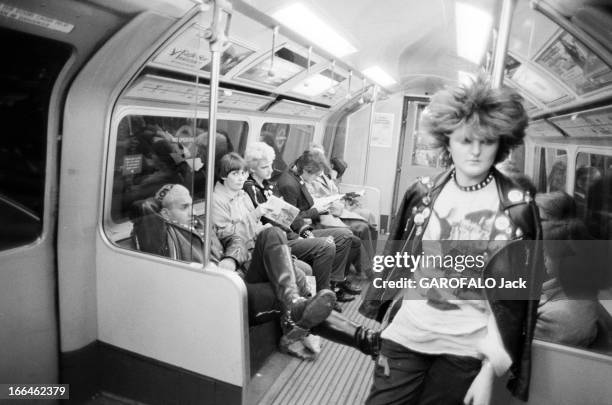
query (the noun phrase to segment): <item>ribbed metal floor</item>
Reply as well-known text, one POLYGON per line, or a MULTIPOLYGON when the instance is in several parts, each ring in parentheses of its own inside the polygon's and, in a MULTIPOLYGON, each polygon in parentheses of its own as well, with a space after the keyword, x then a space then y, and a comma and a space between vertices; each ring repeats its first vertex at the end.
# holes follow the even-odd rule
MULTIPOLYGON (((371 357, 365 355, 354 349, 322 339, 322 351, 319 356, 314 362, 304 361, 292 358, 271 387, 257 403, 271 405, 328 404, 361 404, 365 401, 371 385, 374 363, 371 357)), ((359 297, 351 303, 342 304, 343 314, 353 321, 375 328, 380 327, 374 321, 369 320, 358 314, 357 309, 361 301, 359 297)), ((287 356, 280 354, 276 354, 280 356, 287 356)))

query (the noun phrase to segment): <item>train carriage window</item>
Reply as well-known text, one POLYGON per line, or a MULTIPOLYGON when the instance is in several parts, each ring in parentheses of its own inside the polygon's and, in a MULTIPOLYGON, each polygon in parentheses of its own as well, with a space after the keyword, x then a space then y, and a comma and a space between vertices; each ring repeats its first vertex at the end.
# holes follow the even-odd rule
POLYGON ((567 152, 561 149, 538 147, 536 150, 536 165, 537 169, 534 178, 537 190, 539 192, 566 191, 567 167, 567 152))
POLYGON ((274 123, 265 123, 262 127, 260 135, 260 140, 271 146, 275 151, 276 157, 273 163, 274 174, 272 178, 275 179, 284 171, 308 148, 312 141, 314 133, 314 126, 309 125, 274 123))
POLYGON ((612 240, 612 156, 607 156, 589 153, 579 152, 576 157, 576 167, 574 191, 574 199, 576 206, 577 216, 586 223, 590 233, 594 238, 612 240))
MULTIPOLYGON (((114 156, 110 221, 105 221, 107 233, 112 241, 123 247, 134 249, 187 261, 201 261, 201 252, 187 254, 183 252, 173 252, 169 245, 171 239, 181 240, 180 232, 175 234, 167 231, 161 204, 162 194, 174 193, 176 185, 185 187, 193 201, 193 206, 188 215, 198 218, 203 215, 206 177, 210 166, 206 164, 208 149, 208 120, 174 116, 128 115, 121 119, 116 132, 116 148, 114 156)), ((249 126, 245 121, 217 120, 216 159, 229 151, 240 151, 244 148, 249 126)), ((190 236, 180 242, 172 242, 183 248, 185 244, 196 245, 190 236)), ((201 231, 205 229, 202 223, 201 231)))
POLYGON ((0 251, 31 243, 41 235, 43 217, 46 162, 47 128, 50 98, 53 86, 62 68, 71 54, 71 48, 64 44, 47 39, 7 30, 0 29, 0 39, 5 57, 0 65, 0 120, 4 132, 0 138, 0 223, 2 227, 0 234, 0 251))
MULTIPOLYGON (((565 193, 565 188, 554 188, 555 181, 548 181, 547 192, 535 196, 541 213, 544 240, 545 278, 539 305, 535 336, 540 339, 583 348, 612 355, 612 318, 610 305, 612 294, 612 273, 609 268, 612 252, 610 245, 612 237, 612 156, 580 152, 576 156, 574 191, 572 196, 565 193)), ((554 178, 553 166, 563 166, 563 181, 558 181, 564 185, 567 167, 567 154, 558 154, 558 150, 541 149, 541 167, 551 167, 546 179, 554 178), (553 164, 547 157, 555 158, 553 164)))

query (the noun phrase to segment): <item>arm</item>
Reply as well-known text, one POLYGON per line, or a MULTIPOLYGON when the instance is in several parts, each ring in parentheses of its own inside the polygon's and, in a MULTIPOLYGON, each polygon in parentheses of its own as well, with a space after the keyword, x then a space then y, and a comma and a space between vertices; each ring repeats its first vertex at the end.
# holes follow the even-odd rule
MULTIPOLYGON (((231 235, 221 239, 214 238, 219 246, 220 250, 218 259, 219 261, 219 267, 231 270, 235 270, 239 267, 242 267, 248 258, 248 251, 244 242, 238 235, 231 235)), ((213 239, 211 248, 214 249, 215 242, 213 239)))
MULTIPOLYGON (((218 238, 224 239, 232 235, 239 235, 244 237, 248 237, 256 232, 258 229, 249 229, 253 227, 257 228, 265 205, 261 204, 257 209, 254 209, 252 204, 244 194, 247 201, 243 201, 247 206, 248 213, 238 218, 232 216, 230 201, 215 195, 213 200, 212 215, 212 220, 213 224, 217 229, 218 238)), ((239 204, 242 202, 234 202, 239 204)))
POLYGON ((469 388, 464 399, 464 404, 471 405, 488 405, 490 404, 493 385, 495 374, 491 365, 487 359, 483 360, 481 369, 469 388))
MULTIPOLYGON (((319 220, 319 214, 316 208, 310 207, 309 209, 301 211, 290 226, 294 231, 299 234, 304 230, 308 228, 308 224, 303 220, 306 218, 310 218, 313 222, 319 220)), ((301 190, 288 184, 282 183, 279 182, 278 187, 279 192, 286 202, 300 208, 298 202, 301 190)))

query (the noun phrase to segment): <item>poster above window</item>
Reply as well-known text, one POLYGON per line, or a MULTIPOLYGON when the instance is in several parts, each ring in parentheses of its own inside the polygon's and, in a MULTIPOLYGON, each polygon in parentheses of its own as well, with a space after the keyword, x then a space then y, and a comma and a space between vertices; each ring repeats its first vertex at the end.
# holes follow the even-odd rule
MULTIPOLYGON (((204 29, 197 24, 193 24, 177 37, 156 56, 153 61, 156 64, 175 69, 192 71, 199 70, 210 72, 211 61, 210 52, 207 40, 204 37, 204 29)), ((253 54, 255 50, 249 46, 234 39, 230 39, 221 56, 220 69, 221 75, 225 75, 231 70, 253 54)))
POLYGON ((526 65, 522 65, 517 68, 511 78, 512 81, 535 97, 538 100, 546 104, 552 104, 568 100, 570 97, 562 87, 558 85, 542 74, 531 67, 526 65))
MULTIPOLYGON (((277 87, 281 85, 305 70, 308 65, 308 59, 286 47, 283 47, 275 52, 274 63, 269 55, 258 63, 250 67, 244 72, 239 75, 238 78, 244 80, 270 86, 277 87)), ((311 67, 314 63, 311 60, 311 67)))
POLYGON ((612 70, 599 57, 568 33, 564 32, 560 32, 554 40, 540 54, 536 59, 536 62, 554 74, 557 78, 563 82, 578 94, 581 95, 593 92, 610 85, 612 82, 612 70))
POLYGON ((177 37, 156 56, 153 61, 158 64, 173 68, 192 70, 196 70, 200 69, 210 62, 210 52, 208 48, 208 44, 204 36, 204 29, 197 24, 193 24, 177 37))
MULTIPOLYGON (((252 55, 255 51, 244 45, 239 43, 235 40, 230 40, 229 46, 224 51, 221 56, 220 67, 220 74, 224 76, 243 61, 252 55)), ((211 66, 210 61, 201 69, 207 72, 210 72, 211 66)))

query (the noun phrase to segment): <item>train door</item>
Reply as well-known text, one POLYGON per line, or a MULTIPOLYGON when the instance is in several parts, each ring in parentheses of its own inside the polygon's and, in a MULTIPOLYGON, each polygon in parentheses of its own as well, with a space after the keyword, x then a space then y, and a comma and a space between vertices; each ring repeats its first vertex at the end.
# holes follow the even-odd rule
POLYGON ((56 223, 57 149, 62 81, 65 74, 64 68, 72 53, 72 47, 54 40, 1 28, 0 38, 6 57, 0 67, 0 114, 3 134, 0 138, 0 260, 0 323, 0 381, 7 383, 58 383, 58 325, 56 301, 55 230, 56 223))
POLYGON ((404 102, 404 107, 402 119, 402 127, 398 149, 397 165, 395 176, 393 195, 392 215, 394 215, 400 205, 405 191, 418 177, 427 176, 431 176, 441 171, 443 162, 440 159, 440 148, 436 147, 431 144, 431 138, 426 136, 419 128, 419 123, 420 117, 427 104, 427 99, 410 97, 405 97, 404 102))

